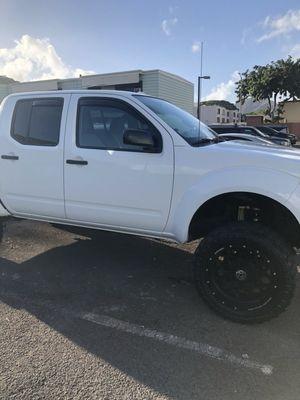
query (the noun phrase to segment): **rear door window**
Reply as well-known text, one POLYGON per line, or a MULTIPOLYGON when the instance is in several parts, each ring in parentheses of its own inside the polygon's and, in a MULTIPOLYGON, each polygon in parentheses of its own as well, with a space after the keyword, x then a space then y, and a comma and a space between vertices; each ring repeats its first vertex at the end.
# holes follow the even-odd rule
POLYGON ((63 98, 41 98, 39 99, 28 99, 20 100, 16 103, 11 130, 11 135, 15 140, 24 145, 47 146, 56 146, 59 142, 61 119, 63 107, 63 98))

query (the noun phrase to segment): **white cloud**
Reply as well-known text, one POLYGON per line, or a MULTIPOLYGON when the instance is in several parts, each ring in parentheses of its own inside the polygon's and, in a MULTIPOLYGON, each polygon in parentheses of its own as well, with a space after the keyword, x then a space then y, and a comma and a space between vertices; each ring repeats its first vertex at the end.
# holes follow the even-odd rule
POLYGON ((171 15, 175 13, 175 12, 178 8, 178 6, 169 6, 169 12, 171 15))
POLYGON ((194 53, 196 53, 200 52, 201 48, 201 43, 199 42, 194 42, 191 47, 191 51, 194 53))
POLYGON ((242 31, 242 35, 240 41, 240 42, 242 46, 245 46, 248 40, 248 37, 251 32, 252 29, 250 28, 246 28, 242 31))
POLYGON ((168 36, 170 36, 172 32, 173 27, 177 24, 178 20, 178 18, 177 17, 173 17, 175 18, 165 19, 162 22, 161 27, 164 33, 168 36))
POLYGON ((263 35, 257 39, 258 43, 263 41, 268 40, 281 35, 285 35, 293 31, 300 31, 300 10, 288 10, 287 13, 281 16, 273 18, 269 16, 267 16, 263 24, 266 29, 269 29, 269 32, 263 35))
POLYGON ((0 48, 0 75, 5 75, 20 81, 26 81, 44 79, 62 78, 77 77, 81 74, 90 74, 94 71, 88 71, 78 68, 73 68, 63 62, 48 38, 35 38, 28 35, 23 35, 19 40, 15 40, 15 46, 8 48, 0 48))
POLYGON ((208 100, 226 100, 233 101, 234 99, 235 93, 235 84, 240 78, 238 71, 235 71, 231 76, 231 78, 226 82, 222 82, 212 89, 211 93, 204 98, 203 100, 207 101, 208 100))
POLYGON ((300 44, 297 44, 295 45, 289 50, 288 55, 290 55, 294 58, 300 58, 300 44))

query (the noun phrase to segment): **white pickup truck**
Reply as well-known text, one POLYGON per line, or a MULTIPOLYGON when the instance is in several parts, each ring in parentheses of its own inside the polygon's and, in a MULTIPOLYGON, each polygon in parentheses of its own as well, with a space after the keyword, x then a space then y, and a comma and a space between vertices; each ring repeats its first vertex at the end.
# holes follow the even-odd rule
POLYGON ((40 92, 10 95, 0 105, 0 221, 4 222, 8 216, 100 229, 171 240, 182 243, 202 239, 195 254, 195 278, 197 289, 209 306, 224 317, 243 323, 262 322, 278 315, 287 308, 294 294, 296 276, 295 249, 300 247, 300 154, 297 150, 241 143, 237 141, 221 142, 211 130, 191 115, 163 100, 141 94, 113 91, 80 91, 40 92))

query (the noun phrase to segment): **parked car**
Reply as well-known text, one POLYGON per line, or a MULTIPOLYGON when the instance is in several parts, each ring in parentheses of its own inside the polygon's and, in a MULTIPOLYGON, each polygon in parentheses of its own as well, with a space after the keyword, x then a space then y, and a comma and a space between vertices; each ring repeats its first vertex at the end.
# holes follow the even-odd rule
POLYGON ((268 124, 269 127, 279 132, 288 133, 286 134, 290 133, 289 130, 288 125, 286 124, 268 124))
POLYGON ((245 142, 250 142, 254 144, 263 145, 274 146, 275 144, 271 141, 267 139, 264 139, 260 137, 252 135, 240 133, 223 133, 225 134, 220 134, 218 135, 220 139, 227 140, 237 140, 245 142))
POLYGON ((243 323, 261 322, 277 316, 288 307, 294 294, 296 273, 295 248, 300 248, 300 153, 297 149, 272 146, 260 146, 232 141, 221 141, 215 133, 190 114, 166 101, 142 94, 113 91, 80 90, 39 92, 9 95, 0 106, 0 222, 2 229, 5 218, 14 217, 92 228, 171 240, 182 243, 200 239, 195 255, 194 275, 197 289, 209 306, 224 317, 243 323))
POLYGON ((211 129, 213 129, 217 134, 226 133, 240 133, 247 134, 263 138, 263 139, 270 140, 274 143, 279 145, 286 146, 286 147, 291 146, 291 143, 289 139, 276 137, 274 136, 272 137, 262 132, 256 128, 251 126, 237 125, 210 125, 211 129))
POLYGON ((279 131, 272 128, 268 126, 264 125, 262 126, 256 126, 257 129, 262 132, 270 136, 270 137, 274 137, 286 139, 290 140, 290 141, 292 145, 296 144, 297 140, 297 139, 296 135, 284 132, 279 131))

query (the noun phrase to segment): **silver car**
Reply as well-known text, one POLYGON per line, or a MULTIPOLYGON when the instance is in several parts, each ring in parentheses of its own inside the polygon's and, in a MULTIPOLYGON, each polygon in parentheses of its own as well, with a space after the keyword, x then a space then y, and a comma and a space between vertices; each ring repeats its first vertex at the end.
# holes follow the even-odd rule
POLYGON ((272 146, 278 146, 283 145, 289 147, 290 143, 287 141, 283 141, 280 145, 275 143, 270 140, 261 137, 255 136, 249 134, 237 133, 225 133, 217 135, 224 140, 236 140, 248 142, 251 142, 255 144, 265 145, 272 146))

